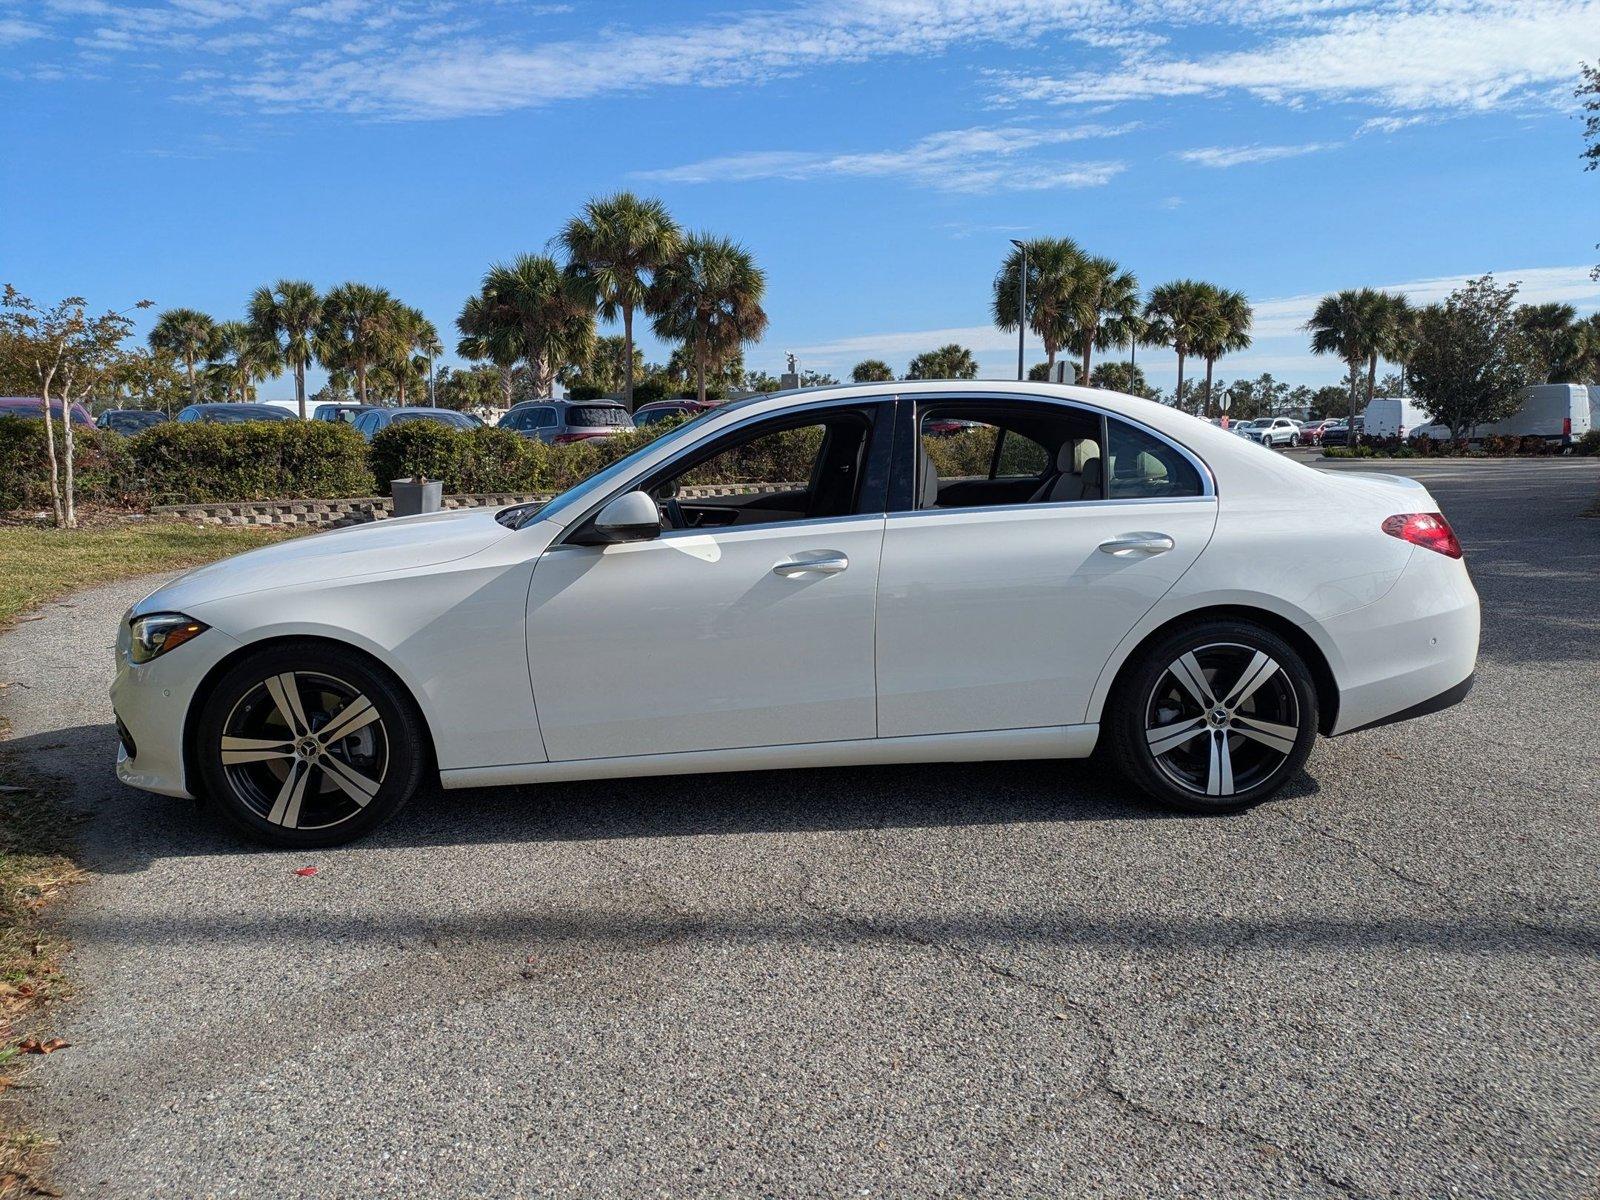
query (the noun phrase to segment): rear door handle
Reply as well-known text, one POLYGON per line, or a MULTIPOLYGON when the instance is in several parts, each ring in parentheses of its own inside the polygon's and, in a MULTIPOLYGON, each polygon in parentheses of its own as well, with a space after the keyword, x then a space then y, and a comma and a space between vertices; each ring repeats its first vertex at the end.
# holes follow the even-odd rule
POLYGON ((1175 546, 1174 538, 1158 532, 1135 532, 1116 536, 1099 544, 1097 549, 1110 555, 1129 557, 1141 555, 1151 556, 1172 550, 1175 546))
POLYGON ((804 558, 792 559, 776 563, 772 569, 773 573, 783 577, 791 577, 807 574, 831 575, 840 573, 847 569, 849 562, 848 558, 843 552, 819 552, 804 558))

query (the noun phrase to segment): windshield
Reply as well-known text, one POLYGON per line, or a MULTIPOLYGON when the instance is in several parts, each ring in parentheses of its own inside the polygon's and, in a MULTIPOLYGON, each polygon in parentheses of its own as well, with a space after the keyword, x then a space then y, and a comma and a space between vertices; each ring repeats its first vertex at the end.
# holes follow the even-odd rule
POLYGON ((571 406, 567 412, 567 425, 574 427, 606 427, 619 428, 631 426, 632 422, 626 409, 619 406, 603 405, 571 406))
POLYGON ((559 519, 575 507, 580 507, 595 496, 604 492, 619 478, 631 472, 641 457, 659 448, 675 446, 698 435, 702 423, 709 417, 740 408, 767 396, 758 396, 707 410, 655 439, 539 507, 519 516, 514 525, 518 528, 543 519, 559 519))

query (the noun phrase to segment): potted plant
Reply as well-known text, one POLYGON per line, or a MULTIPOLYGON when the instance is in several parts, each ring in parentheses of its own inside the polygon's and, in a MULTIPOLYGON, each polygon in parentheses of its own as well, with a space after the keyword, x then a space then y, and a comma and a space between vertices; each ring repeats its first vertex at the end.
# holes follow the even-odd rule
POLYGON ((442 507, 442 480, 430 481, 420 473, 410 478, 391 481, 393 515, 398 518, 440 511, 442 507))

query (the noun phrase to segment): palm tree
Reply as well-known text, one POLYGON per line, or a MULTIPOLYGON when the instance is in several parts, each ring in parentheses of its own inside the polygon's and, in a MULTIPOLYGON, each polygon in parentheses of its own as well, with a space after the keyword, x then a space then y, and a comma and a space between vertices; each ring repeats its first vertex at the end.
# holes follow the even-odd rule
POLYGON ((934 350, 918 355, 909 362, 906 380, 946 379, 968 380, 976 377, 978 366, 970 350, 955 343, 951 343, 934 350))
POLYGON ((249 319, 261 338, 277 345, 281 359, 293 370, 299 415, 302 420, 307 418, 305 371, 314 356, 314 339, 321 317, 322 302, 313 285, 304 281, 280 280, 271 288, 261 287, 253 294, 249 307, 249 319))
POLYGON ((422 385, 432 359, 442 352, 437 330, 421 311, 413 307, 397 303, 393 312, 387 347, 386 371, 400 406, 407 405, 408 388, 422 385))
POLYGON ((694 356, 698 399, 705 401, 707 368, 721 369, 747 343, 761 338, 769 320, 761 304, 766 278, 747 250, 731 240, 707 234, 695 234, 684 239, 677 254, 658 267, 649 294, 649 308, 655 315, 653 327, 658 336, 682 341, 694 356))
POLYGON ((1047 371, 1052 377, 1058 353, 1073 342, 1079 329, 1077 296, 1085 255, 1077 243, 1068 237, 1031 239, 1021 248, 1014 248, 1006 257, 993 283, 992 314, 995 325, 1006 332, 1018 329, 1021 316, 1018 311, 1020 273, 1025 251, 1027 267, 1027 326, 1042 340, 1047 356, 1047 371))
POLYGON ((390 357, 398 304, 385 289, 349 281, 333 289, 324 297, 315 343, 317 357, 325 364, 354 374, 359 403, 367 404, 369 399, 368 374, 372 367, 390 357))
POLYGON ((601 318, 609 322, 621 315, 625 342, 625 404, 632 409, 634 381, 633 342, 633 318, 635 310, 644 304, 649 285, 646 278, 675 257, 683 240, 679 229, 659 199, 642 199, 627 191, 587 202, 581 215, 571 219, 557 238, 569 257, 569 271, 585 288, 601 318))
POLYGON ((1358 378, 1362 367, 1382 352, 1387 329, 1392 325, 1389 319, 1390 306, 1383 294, 1370 288, 1349 289, 1323 297, 1305 328, 1312 333, 1311 346, 1313 353, 1335 355, 1348 367, 1349 413, 1353 439, 1354 422, 1357 415, 1358 378))
POLYGON ((1119 345, 1127 338, 1126 323, 1138 318, 1141 306, 1138 282, 1134 275, 1109 258, 1091 256, 1083 258, 1077 273, 1073 294, 1074 321, 1077 327, 1075 341, 1081 355, 1080 379, 1086 383, 1092 378, 1092 350, 1119 345))
POLYGON ((855 365, 852 371, 852 380, 859 383, 892 381, 894 377, 892 369, 885 361, 874 359, 867 359, 855 365))
POLYGON ((249 323, 242 321, 228 321, 217 326, 208 371, 221 382, 229 398, 241 402, 249 401, 255 381, 282 373, 282 361, 277 343, 263 338, 259 330, 249 323))
POLYGON ((210 316, 196 310, 177 308, 160 313, 148 337, 152 351, 184 364, 187 374, 191 404, 199 402, 199 394, 196 370, 198 364, 208 359, 215 346, 216 324, 210 316))
POLYGON ((1402 394, 1409 394, 1409 366, 1421 339, 1421 320, 1423 309, 1413 308, 1403 295, 1391 295, 1387 334, 1382 352, 1384 358, 1399 365, 1402 394))
POLYGON ((1536 305, 1523 305, 1517 311, 1517 323, 1532 352, 1533 357, 1544 377, 1540 383, 1567 382, 1574 378, 1573 371, 1577 359, 1582 358, 1581 347, 1583 336, 1574 306, 1561 303, 1545 303, 1536 305))
POLYGON ((457 353, 472 361, 488 361, 498 370, 503 402, 507 408, 513 404, 515 369, 521 357, 518 327, 513 323, 499 319, 505 315, 481 292, 468 298, 456 320, 457 328, 462 335, 457 346, 457 353))
POLYGON ((1148 345, 1172 346, 1178 356, 1178 370, 1175 397, 1179 405, 1183 402, 1184 365, 1207 321, 1214 289, 1208 284, 1193 279, 1182 279, 1154 288, 1145 307, 1143 318, 1147 324, 1148 345))
POLYGON ((546 256, 522 254, 509 264, 496 264, 485 274, 480 295, 490 330, 496 330, 517 358, 527 363, 535 396, 550 396, 558 370, 587 360, 594 347, 593 308, 584 285, 546 256))
POLYGON ((1210 292, 1211 310, 1193 344, 1194 352, 1202 356, 1206 365, 1204 404, 1204 415, 1211 416, 1214 367, 1217 358, 1227 353, 1247 349, 1251 343, 1252 308, 1242 292, 1215 288, 1207 285, 1210 292))

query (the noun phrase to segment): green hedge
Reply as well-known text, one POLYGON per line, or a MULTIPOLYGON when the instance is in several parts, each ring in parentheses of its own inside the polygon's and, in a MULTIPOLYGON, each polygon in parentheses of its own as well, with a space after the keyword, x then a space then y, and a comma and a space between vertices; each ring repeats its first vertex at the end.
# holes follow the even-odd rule
POLYGON ((279 499, 338 498, 373 494, 374 484, 363 439, 349 425, 329 422, 274 421, 227 424, 167 422, 131 438, 131 450, 141 491, 148 503, 206 503, 279 499))
MULTIPOLYGON (((51 504, 47 445, 43 420, 4 416, 0 418, 0 511, 49 508, 51 504)), ((113 432, 84 428, 74 428, 74 474, 79 502, 118 505, 137 502, 139 489, 128 440, 113 432)), ((64 458, 61 429, 56 426, 57 459, 64 458)))

